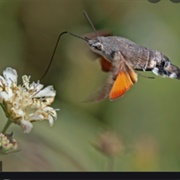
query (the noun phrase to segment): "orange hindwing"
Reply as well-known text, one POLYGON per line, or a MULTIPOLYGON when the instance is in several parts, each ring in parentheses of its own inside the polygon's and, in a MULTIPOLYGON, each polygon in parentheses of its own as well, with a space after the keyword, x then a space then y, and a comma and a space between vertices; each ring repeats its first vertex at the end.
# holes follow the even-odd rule
POLYGON ((116 78, 116 79, 110 92, 109 96, 110 100, 113 100, 120 97, 124 95, 126 91, 130 89, 133 84, 137 81, 137 75, 132 68, 128 68, 128 70, 126 71, 120 71, 116 78))

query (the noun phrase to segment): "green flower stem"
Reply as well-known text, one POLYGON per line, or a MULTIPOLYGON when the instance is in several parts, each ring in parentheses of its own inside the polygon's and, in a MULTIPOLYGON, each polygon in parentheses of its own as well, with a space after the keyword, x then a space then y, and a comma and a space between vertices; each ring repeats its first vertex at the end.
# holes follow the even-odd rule
POLYGON ((8 119, 8 120, 3 129, 2 131, 3 135, 11 124, 12 123, 11 120, 8 119))

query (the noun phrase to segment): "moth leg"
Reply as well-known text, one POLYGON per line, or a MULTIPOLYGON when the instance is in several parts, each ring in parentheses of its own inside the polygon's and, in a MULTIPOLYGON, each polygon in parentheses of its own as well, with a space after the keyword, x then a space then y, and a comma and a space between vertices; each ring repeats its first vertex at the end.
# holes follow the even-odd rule
MULTIPOLYGON (((150 68, 147 68, 145 71, 152 71, 154 69, 150 68)), ((143 69, 135 68, 136 71, 144 71, 143 69)))
POLYGON ((136 73, 142 77, 150 79, 155 79, 155 77, 142 75, 141 73, 136 73))
POLYGON ((149 62, 147 60, 146 63, 143 69, 143 71, 146 71, 147 67, 149 62))
MULTIPOLYGON (((139 75, 145 78, 154 79, 155 79, 155 77, 142 75, 141 73, 136 73, 139 75)), ((151 68, 147 68, 145 71, 152 71, 152 69, 151 68)), ((137 71, 143 71, 145 70, 143 69, 134 69, 137 71)))

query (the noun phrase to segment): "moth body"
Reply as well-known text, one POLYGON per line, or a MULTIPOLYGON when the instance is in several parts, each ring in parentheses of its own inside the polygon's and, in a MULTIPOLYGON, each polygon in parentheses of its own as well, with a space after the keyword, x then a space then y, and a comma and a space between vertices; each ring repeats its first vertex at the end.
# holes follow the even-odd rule
POLYGON ((98 36, 92 39, 87 38, 86 41, 92 51, 100 56, 100 62, 102 70, 106 72, 112 72, 107 82, 101 91, 99 91, 98 96, 92 98, 98 101, 103 99, 109 96, 110 100, 113 100, 122 96, 126 93, 126 91, 130 89, 137 80, 137 73, 134 71, 152 71, 155 75, 159 75, 163 77, 167 77, 171 78, 180 79, 180 69, 176 66, 171 63, 168 57, 159 51, 150 49, 139 45, 125 38, 117 36, 98 36))
POLYGON ((180 71, 178 67, 172 64, 171 63, 168 57, 161 53, 161 52, 144 47, 137 44, 125 38, 116 36, 111 36, 105 37, 101 36, 91 40, 88 40, 88 44, 92 51, 100 55, 113 64, 117 65, 117 60, 119 63, 123 59, 125 60, 127 64, 131 66, 134 70, 145 71, 152 71, 154 74, 162 76, 167 76, 171 78, 175 78, 179 79, 180 77, 180 71), (117 54, 119 54, 118 58, 117 54))

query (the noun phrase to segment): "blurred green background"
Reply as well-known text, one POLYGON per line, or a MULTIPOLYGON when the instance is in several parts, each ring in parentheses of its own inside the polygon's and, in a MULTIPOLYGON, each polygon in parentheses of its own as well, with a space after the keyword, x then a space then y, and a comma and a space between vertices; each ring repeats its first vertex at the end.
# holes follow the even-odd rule
MULTIPOLYGON (((84 103, 85 100, 104 84, 108 75, 100 70, 100 66, 83 41, 64 34, 60 43, 50 70, 41 83, 47 85, 52 84, 57 91, 57 97, 52 106, 60 109, 55 125, 51 128, 47 122, 34 123, 34 127, 30 134, 24 134, 19 126, 11 125, 7 132, 14 132, 14 138, 19 142, 20 152, 8 154, 0 157, 3 162, 3 171, 106 171, 110 170, 108 165, 110 158, 103 154, 103 149, 99 151, 91 144, 106 130, 117 133, 121 140, 120 145, 124 149, 119 154, 113 157, 113 171, 180 171, 180 142, 179 138, 180 132, 180 84, 177 80, 157 77, 153 80, 139 77, 138 82, 128 91, 124 97, 112 102, 107 99, 98 103, 84 103)), ((168 0, 162 0, 158 3, 151 3, 146 0, 54 0, 29 0, 25 1, 15 0, 0 0, 0 57, 1 61, 0 72, 9 66, 18 70, 19 78, 24 74, 31 75, 31 80, 36 81, 41 77, 47 66, 59 33, 67 30, 76 34, 82 35, 93 31, 83 15, 83 10, 86 10, 97 30, 110 30, 113 34, 125 37, 141 45, 158 50, 167 55, 173 63, 180 67, 180 3, 173 3, 168 0)), ((4 125, 7 119, 1 109, 1 129, 4 125)), ((151 72, 144 74, 152 76, 151 72)))

